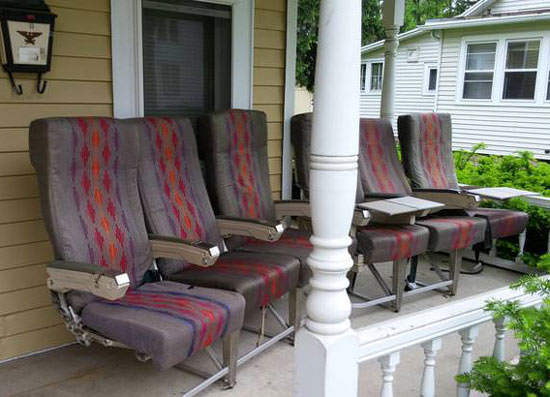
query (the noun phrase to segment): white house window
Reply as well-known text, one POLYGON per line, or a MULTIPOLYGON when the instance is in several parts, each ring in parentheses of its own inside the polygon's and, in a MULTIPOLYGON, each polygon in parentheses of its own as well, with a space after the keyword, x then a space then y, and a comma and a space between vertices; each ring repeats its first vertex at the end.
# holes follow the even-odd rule
POLYGON ((435 65, 425 64, 424 83, 424 95, 434 95, 437 89, 438 77, 438 67, 435 65))
POLYGON ((538 63, 539 57, 540 41, 519 41, 508 42, 506 60, 506 66, 504 80, 503 99, 520 99, 531 100, 535 98, 537 74, 538 63))
POLYGON ((547 91, 547 95, 546 99, 549 100, 550 100, 550 73, 549 71, 548 82, 547 91))
POLYGON ((466 61, 464 77, 463 96, 464 99, 491 99, 493 86, 495 62, 496 55, 497 43, 492 42, 490 43, 482 43, 468 44, 467 49, 466 61))
POLYGON ((366 81, 367 69, 367 65, 368 64, 364 63, 362 64, 361 65, 360 84, 360 86, 361 92, 365 92, 366 88, 366 81))
POLYGON ((383 69, 383 63, 381 62, 372 62, 371 65, 370 86, 370 90, 373 91, 379 91, 382 89, 383 69))

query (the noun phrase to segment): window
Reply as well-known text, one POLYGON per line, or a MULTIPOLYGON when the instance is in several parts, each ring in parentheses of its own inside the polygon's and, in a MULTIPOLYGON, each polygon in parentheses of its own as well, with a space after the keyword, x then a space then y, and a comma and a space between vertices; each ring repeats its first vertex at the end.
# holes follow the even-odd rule
POLYGON ((549 74, 548 79, 547 94, 546 99, 549 100, 550 100, 550 71, 549 74))
POLYGON ((381 62, 375 62, 371 64, 370 87, 371 92, 372 91, 379 91, 382 89, 383 69, 383 63, 381 62))
POLYGON ((195 116, 207 112, 231 108, 231 7, 190 1, 171 2, 143 1, 143 59, 144 111, 145 115, 178 115, 195 116))
POLYGON ((506 67, 504 77, 503 99, 534 99, 535 95, 539 54, 540 45, 540 41, 535 41, 508 42, 506 60, 506 67))
POLYGON ((360 84, 360 88, 361 92, 365 92, 366 88, 366 79, 367 69, 367 65, 368 64, 364 63, 362 64, 361 65, 360 84))
POLYGON ((475 44, 468 44, 467 49, 466 61, 464 77, 463 94, 464 99, 492 99, 492 92, 494 76, 494 72, 497 44, 495 43, 477 43, 475 44))
POLYGON ((437 89, 438 77, 438 66, 431 64, 425 64, 424 85, 424 95, 434 95, 437 89))

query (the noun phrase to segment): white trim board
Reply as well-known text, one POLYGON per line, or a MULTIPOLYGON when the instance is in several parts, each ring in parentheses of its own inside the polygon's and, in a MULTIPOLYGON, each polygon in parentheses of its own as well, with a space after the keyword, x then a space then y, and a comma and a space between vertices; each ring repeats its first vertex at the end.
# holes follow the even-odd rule
MULTIPOLYGON (((134 117, 142 117, 144 114, 143 97, 142 16, 142 0, 111 0, 111 32, 112 54, 113 92, 113 104, 114 116, 119 118, 134 117)), ((232 108, 251 109, 253 102, 253 58, 254 10, 254 0, 195 0, 232 6, 232 108)))
POLYGON ((287 0, 286 41, 285 80, 284 109, 283 142, 282 167, 282 199, 291 199, 292 193, 292 154, 290 134, 291 134, 291 119, 294 114, 294 99, 296 83, 296 57, 298 0, 287 0))

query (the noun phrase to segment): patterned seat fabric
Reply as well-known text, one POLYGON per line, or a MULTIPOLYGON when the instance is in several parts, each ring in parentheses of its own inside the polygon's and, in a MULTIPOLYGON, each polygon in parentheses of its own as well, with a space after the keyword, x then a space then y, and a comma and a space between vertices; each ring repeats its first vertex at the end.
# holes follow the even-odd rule
POLYGON ((424 113, 399 116, 398 121, 398 132, 404 168, 413 188, 434 189, 445 189, 460 190, 456 176, 452 151, 452 130, 450 114, 424 113))
POLYGON ((152 357, 154 365, 160 369, 170 368, 230 333, 240 329, 243 321, 245 305, 243 297, 238 294, 226 291, 194 287, 168 281, 145 284, 134 290, 129 291, 124 298, 115 301, 101 300, 92 302, 85 306, 82 312, 83 324, 100 332, 107 337, 116 340, 152 357))
MULTIPOLYGON (((265 112, 245 110, 230 110, 211 114, 199 118, 199 145, 205 161, 208 186, 217 213, 229 216, 263 219, 272 221, 276 220, 275 208, 269 181, 269 174, 267 144, 267 125, 265 112)), ((299 258, 301 265, 299 287, 308 285, 310 273, 306 260, 312 247, 304 238, 296 239, 297 233, 289 230, 279 241, 273 243, 267 242, 256 242, 249 244, 250 239, 234 238, 228 240, 228 245, 232 248, 254 252, 263 252, 284 253, 299 258), (298 241, 299 249, 288 250, 289 243, 293 244, 298 241)))
POLYGON ((57 118, 33 121, 30 128, 30 157, 38 176, 43 214, 56 259, 97 264, 109 269, 129 273, 130 289, 125 297, 116 301, 99 300, 92 295, 75 292, 68 293, 71 306, 80 313, 86 326, 141 352, 150 354, 154 363, 164 369, 184 359, 194 352, 242 326, 244 311, 244 300, 239 294, 202 289, 187 293, 188 286, 165 283, 143 284, 144 275, 153 263, 151 248, 144 223, 137 185, 139 139, 135 128, 121 129, 118 121, 105 118, 57 118))
MULTIPOLYGON (((141 155, 139 173, 141 196, 149 229, 152 233, 192 240, 198 240, 218 245, 223 253, 223 245, 201 173, 193 129, 189 120, 168 118, 150 117, 145 119, 128 121, 126 125, 139 127, 145 148, 141 155)), ((219 288, 244 293, 248 309, 256 308, 276 299, 296 286, 299 270, 299 262, 289 255, 275 258, 269 255, 247 253, 249 254, 223 254, 213 267, 203 268, 175 262, 159 262, 159 268, 167 279, 205 287, 219 288), (267 289, 272 293, 266 294, 267 289)))
POLYGON ((430 240, 429 247, 430 251, 442 251, 446 252, 463 249, 484 241, 485 239, 486 221, 480 218, 470 217, 448 216, 435 216, 417 220, 415 224, 428 228, 430 232, 430 240))
POLYGON ((366 195, 373 194, 408 196, 412 194, 411 190, 399 161, 396 149, 395 140, 391 124, 387 120, 379 119, 361 119, 360 124, 360 145, 358 165, 362 188, 366 195))
MULTIPOLYGON (((459 190, 452 152, 452 126, 450 114, 425 113, 400 116, 398 121, 399 129, 399 137, 404 165, 407 175, 411 180, 411 184, 416 188, 459 190)), ((489 226, 486 235, 485 246, 490 247, 493 239, 512 236, 521 233, 525 228, 528 221, 528 214, 521 212, 496 209, 478 209, 474 211, 469 211, 469 215, 484 218, 489 226)))
POLYGON ((402 225, 398 226, 388 225, 371 225, 358 229, 357 238, 359 250, 364 256, 365 263, 373 263, 391 261, 396 261, 411 258, 427 251, 430 237, 430 233, 426 228, 414 225, 402 225))
POLYGON ((238 293, 245 297, 247 310, 255 309, 266 305, 274 300, 279 298, 297 285, 300 263, 296 258, 287 255, 269 254, 263 254, 259 255, 246 252, 232 252, 221 256, 213 266, 208 268, 193 267, 173 275, 171 280, 199 286, 230 290, 238 293))
POLYGON ((486 219, 490 227, 488 229, 490 233, 488 237, 489 241, 496 239, 504 238, 517 235, 523 232, 527 226, 529 215, 523 212, 503 209, 478 208, 472 211, 468 211, 468 215, 479 217, 486 219))

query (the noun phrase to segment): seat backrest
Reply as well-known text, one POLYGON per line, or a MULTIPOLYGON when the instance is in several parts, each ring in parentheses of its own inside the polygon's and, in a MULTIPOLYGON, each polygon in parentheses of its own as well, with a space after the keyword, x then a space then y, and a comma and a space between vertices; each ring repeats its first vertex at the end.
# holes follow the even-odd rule
POLYGON ((137 172, 139 145, 136 130, 121 131, 116 120, 107 118, 83 117, 79 118, 55 118, 35 120, 31 123, 29 136, 30 156, 38 177, 42 210, 44 219, 57 260, 92 263, 110 269, 128 273, 132 289, 143 283, 144 274, 152 264, 152 254, 145 227, 137 184, 137 172))
POLYGON ((294 155, 296 171, 296 182, 303 194, 305 198, 309 198, 309 162, 311 151, 312 114, 313 113, 304 113, 295 115, 291 119, 291 142, 294 149, 294 155))
MULTIPOLYGON (((174 237, 186 240, 207 242, 218 246, 223 251, 223 243, 209 199, 201 171, 193 128, 189 119, 184 118, 148 117, 144 119, 136 119, 125 121, 125 123, 137 125, 140 132, 141 152, 139 163, 139 188, 148 229, 151 233, 174 237)), ((157 261, 163 275, 174 274, 189 265, 181 261, 167 260, 157 261)))
POLYGON ((239 110, 234 109, 201 116, 198 121, 199 131, 198 137, 200 149, 205 163, 207 184, 217 214, 274 221, 276 217, 274 203, 269 179, 267 122, 265 113, 252 110, 239 110))
POLYGON ((383 119, 365 119, 360 119, 359 171, 363 190, 366 195, 373 194, 387 194, 403 196, 407 196, 413 194, 406 178, 398 157, 393 130, 390 122, 383 119))
POLYGON ((418 113, 399 116, 398 123, 398 133, 405 172, 410 179, 413 188, 434 189, 445 189, 458 190, 459 188, 455 170, 452 149, 452 127, 450 115, 441 113, 418 113))

